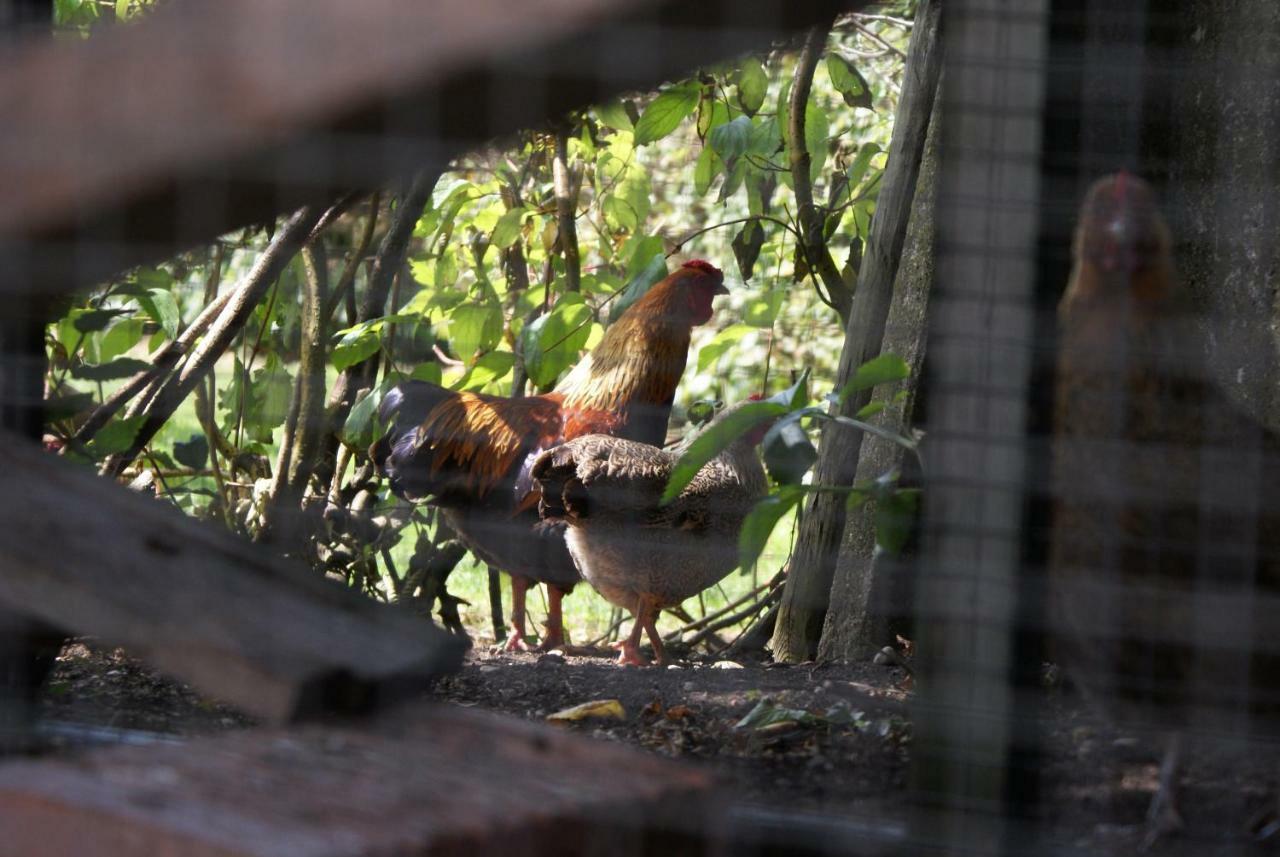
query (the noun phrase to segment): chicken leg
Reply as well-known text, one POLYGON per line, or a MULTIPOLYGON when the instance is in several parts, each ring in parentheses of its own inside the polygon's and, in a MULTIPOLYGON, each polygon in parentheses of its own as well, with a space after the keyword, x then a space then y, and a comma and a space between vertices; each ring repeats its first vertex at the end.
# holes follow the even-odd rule
POLYGON ((654 648, 655 659, 659 665, 666 662, 665 652, 659 635, 656 628, 656 619, 660 609, 656 603, 646 599, 638 599, 634 611, 634 622, 630 633, 627 638, 616 643, 612 647, 621 651, 617 663, 621 665, 645 666, 649 664, 648 659, 639 650, 642 631, 647 633, 654 648))
POLYGON ((504 652, 527 651, 531 648, 525 638, 526 618, 526 595, 531 582, 530 578, 512 574, 511 579, 512 600, 511 629, 502 648, 504 652))

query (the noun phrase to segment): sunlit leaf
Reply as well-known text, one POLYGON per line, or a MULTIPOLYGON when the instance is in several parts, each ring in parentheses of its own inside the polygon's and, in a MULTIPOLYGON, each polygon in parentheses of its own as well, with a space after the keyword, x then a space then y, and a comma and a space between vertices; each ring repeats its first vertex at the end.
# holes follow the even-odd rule
POLYGON ((661 500, 664 505, 676 499, 692 480, 699 470, 745 432, 756 426, 784 415, 791 409, 778 401, 764 400, 746 403, 731 413, 723 415, 697 435, 674 465, 661 500))
POLYGON ((754 116, 763 105, 768 90, 768 77, 762 64, 754 58, 748 58, 743 61, 741 69, 736 79, 739 105, 748 116, 754 116))
POLYGON ((723 162, 710 146, 703 146, 695 165, 694 174, 695 193, 701 197, 707 193, 715 177, 723 167, 723 162))
POLYGON ((625 130, 632 130, 633 124, 620 100, 612 99, 594 108, 600 121, 611 128, 625 130))
POLYGON ((590 334, 591 310, 583 301, 581 295, 570 294, 562 297, 551 311, 528 325, 522 335, 523 356, 526 370, 531 381, 539 387, 551 386, 563 371, 576 362, 590 334))
POLYGON ((663 138, 676 129, 679 125, 697 106, 700 92, 700 85, 691 81, 669 87, 648 104, 635 125, 635 145, 641 146, 663 138))
POLYGON ((478 351, 486 351, 494 347, 501 335, 503 322, 501 309, 495 301, 463 303, 453 309, 449 316, 449 342, 455 354, 465 361, 470 362, 478 351))
POLYGON ((526 210, 522 205, 508 210, 502 215, 494 226, 491 235, 491 244, 498 249, 505 249, 509 247, 519 238, 526 210))
POLYGON ((162 288, 153 288, 135 297, 139 305, 150 318, 160 325, 167 337, 171 339, 177 337, 180 320, 180 312, 174 294, 162 288))
POLYGON ((377 352, 380 346, 380 330, 365 323, 341 332, 339 340, 331 352, 331 361, 335 369, 341 371, 365 360, 377 352))
POLYGON ((705 373, 711 367, 731 348, 746 335, 752 332, 753 328, 744 324, 734 324, 721 331, 709 342, 701 347, 698 353, 697 364, 699 374, 705 373))
POLYGON ((843 399, 856 392, 874 387, 880 384, 903 380, 909 376, 911 370, 905 360, 895 354, 886 352, 866 362, 857 368, 853 376, 840 391, 839 397, 843 399))
POLYGON ((848 106, 873 110, 872 94, 866 80, 850 60, 837 53, 830 53, 826 59, 827 71, 833 86, 839 91, 848 106))

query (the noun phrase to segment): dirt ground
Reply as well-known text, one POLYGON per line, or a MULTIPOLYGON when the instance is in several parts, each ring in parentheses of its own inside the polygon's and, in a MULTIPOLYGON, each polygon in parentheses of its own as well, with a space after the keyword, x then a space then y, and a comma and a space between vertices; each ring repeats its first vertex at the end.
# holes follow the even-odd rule
MULTIPOLYGON (((620 668, 605 656, 496 654, 476 648, 459 674, 442 680, 434 693, 446 700, 537 721, 581 703, 617 699, 622 719, 591 717, 565 723, 564 728, 717 769, 737 803, 823 814, 883 828, 903 825, 907 812, 907 782, 913 734, 908 716, 911 680, 904 668, 869 664, 784 666, 694 659, 669 668, 620 668)), ((1131 734, 1098 723, 1073 693, 1046 689, 1041 815, 1038 820, 1055 844, 1092 854, 1134 854, 1140 845, 1144 812, 1156 785, 1161 744, 1157 737, 1131 734)), ((46 735, 66 753, 88 742, 174 740, 252 726, 251 719, 152 672, 117 650, 103 650, 81 642, 66 646, 45 692, 46 735)), ((1193 749, 1181 783, 1185 834, 1159 842, 1152 853, 1179 855, 1274 853, 1276 846, 1254 846, 1241 833, 1249 818, 1268 805, 1277 788, 1276 756, 1243 752, 1230 754, 1193 749)))

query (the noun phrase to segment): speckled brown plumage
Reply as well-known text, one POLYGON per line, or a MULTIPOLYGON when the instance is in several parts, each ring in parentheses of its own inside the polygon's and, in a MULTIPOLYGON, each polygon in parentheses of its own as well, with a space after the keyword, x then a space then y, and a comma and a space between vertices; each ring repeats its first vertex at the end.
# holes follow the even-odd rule
POLYGON ((513 575, 513 647, 523 646, 523 592, 529 581, 545 582, 553 587, 547 644, 563 642, 558 599, 580 579, 566 550, 561 527, 539 525, 529 468, 538 454, 565 440, 591 433, 604 433, 660 444, 676 389, 685 365, 692 327, 710 320, 714 296, 725 293, 719 269, 701 261, 684 264, 633 304, 606 331, 598 345, 549 394, 515 398, 453 391, 428 382, 412 381, 396 386, 384 399, 380 414, 392 427, 370 452, 399 495, 440 506, 462 540, 477 557, 513 575))
MULTIPOLYGON (((1232 403, 1209 375, 1200 327, 1174 271, 1169 233, 1148 186, 1133 176, 1104 178, 1091 189, 1080 214, 1072 278, 1060 306, 1061 329, 1053 447, 1055 507, 1050 572, 1055 651, 1071 677, 1105 713, 1122 721, 1171 730, 1275 735, 1280 677, 1280 440, 1232 403)), ((1150 818, 1152 837, 1177 823, 1168 795, 1158 795, 1150 818)), ((1168 785, 1176 778, 1176 764, 1169 764, 1168 785)))
MULTIPOLYGON (((568 548, 582 576, 606 599, 635 613, 636 620, 631 635, 621 645, 620 663, 642 663, 637 651, 641 630, 648 630, 658 658, 663 658, 661 641, 653 626, 659 609, 677 604, 716 583, 737 565, 737 536, 744 518, 768 487, 756 449, 761 430, 745 434, 700 469, 679 496, 665 507, 659 502, 678 455, 650 445, 602 435, 591 435, 573 440, 540 455, 531 472, 542 493, 541 512, 545 520, 565 523, 568 548)), ((720 414, 713 425, 734 409, 720 414)))

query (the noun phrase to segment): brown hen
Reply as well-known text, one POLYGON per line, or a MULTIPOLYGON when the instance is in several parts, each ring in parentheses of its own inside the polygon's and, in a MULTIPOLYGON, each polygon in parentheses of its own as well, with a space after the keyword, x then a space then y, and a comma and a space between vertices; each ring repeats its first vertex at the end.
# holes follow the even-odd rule
POLYGON ((1051 602, 1057 654, 1068 674, 1103 711, 1120 722, 1157 728, 1170 736, 1159 787, 1148 814, 1147 843, 1182 824, 1174 800, 1184 733, 1275 737, 1280 671, 1280 439, 1236 407, 1210 377, 1202 333, 1173 268, 1169 232, 1147 184, 1123 173, 1097 181, 1083 204, 1075 238, 1073 274, 1059 309, 1061 331, 1053 445, 1055 506, 1050 570, 1051 602))
MULTIPOLYGON (((719 581, 738 564, 737 539, 743 520, 768 486, 756 449, 768 425, 749 430, 699 470, 691 482, 669 505, 659 503, 679 454, 650 445, 604 435, 591 435, 573 440, 540 455, 531 472, 542 494, 540 510, 544 520, 567 524, 567 546, 582 577, 607 600, 634 613, 635 620, 629 636, 618 644, 620 664, 647 664, 639 649, 641 632, 647 632, 659 663, 666 659, 656 622, 659 610, 676 605, 719 581)), ((705 432, 736 410, 729 407, 701 430, 705 432)))

